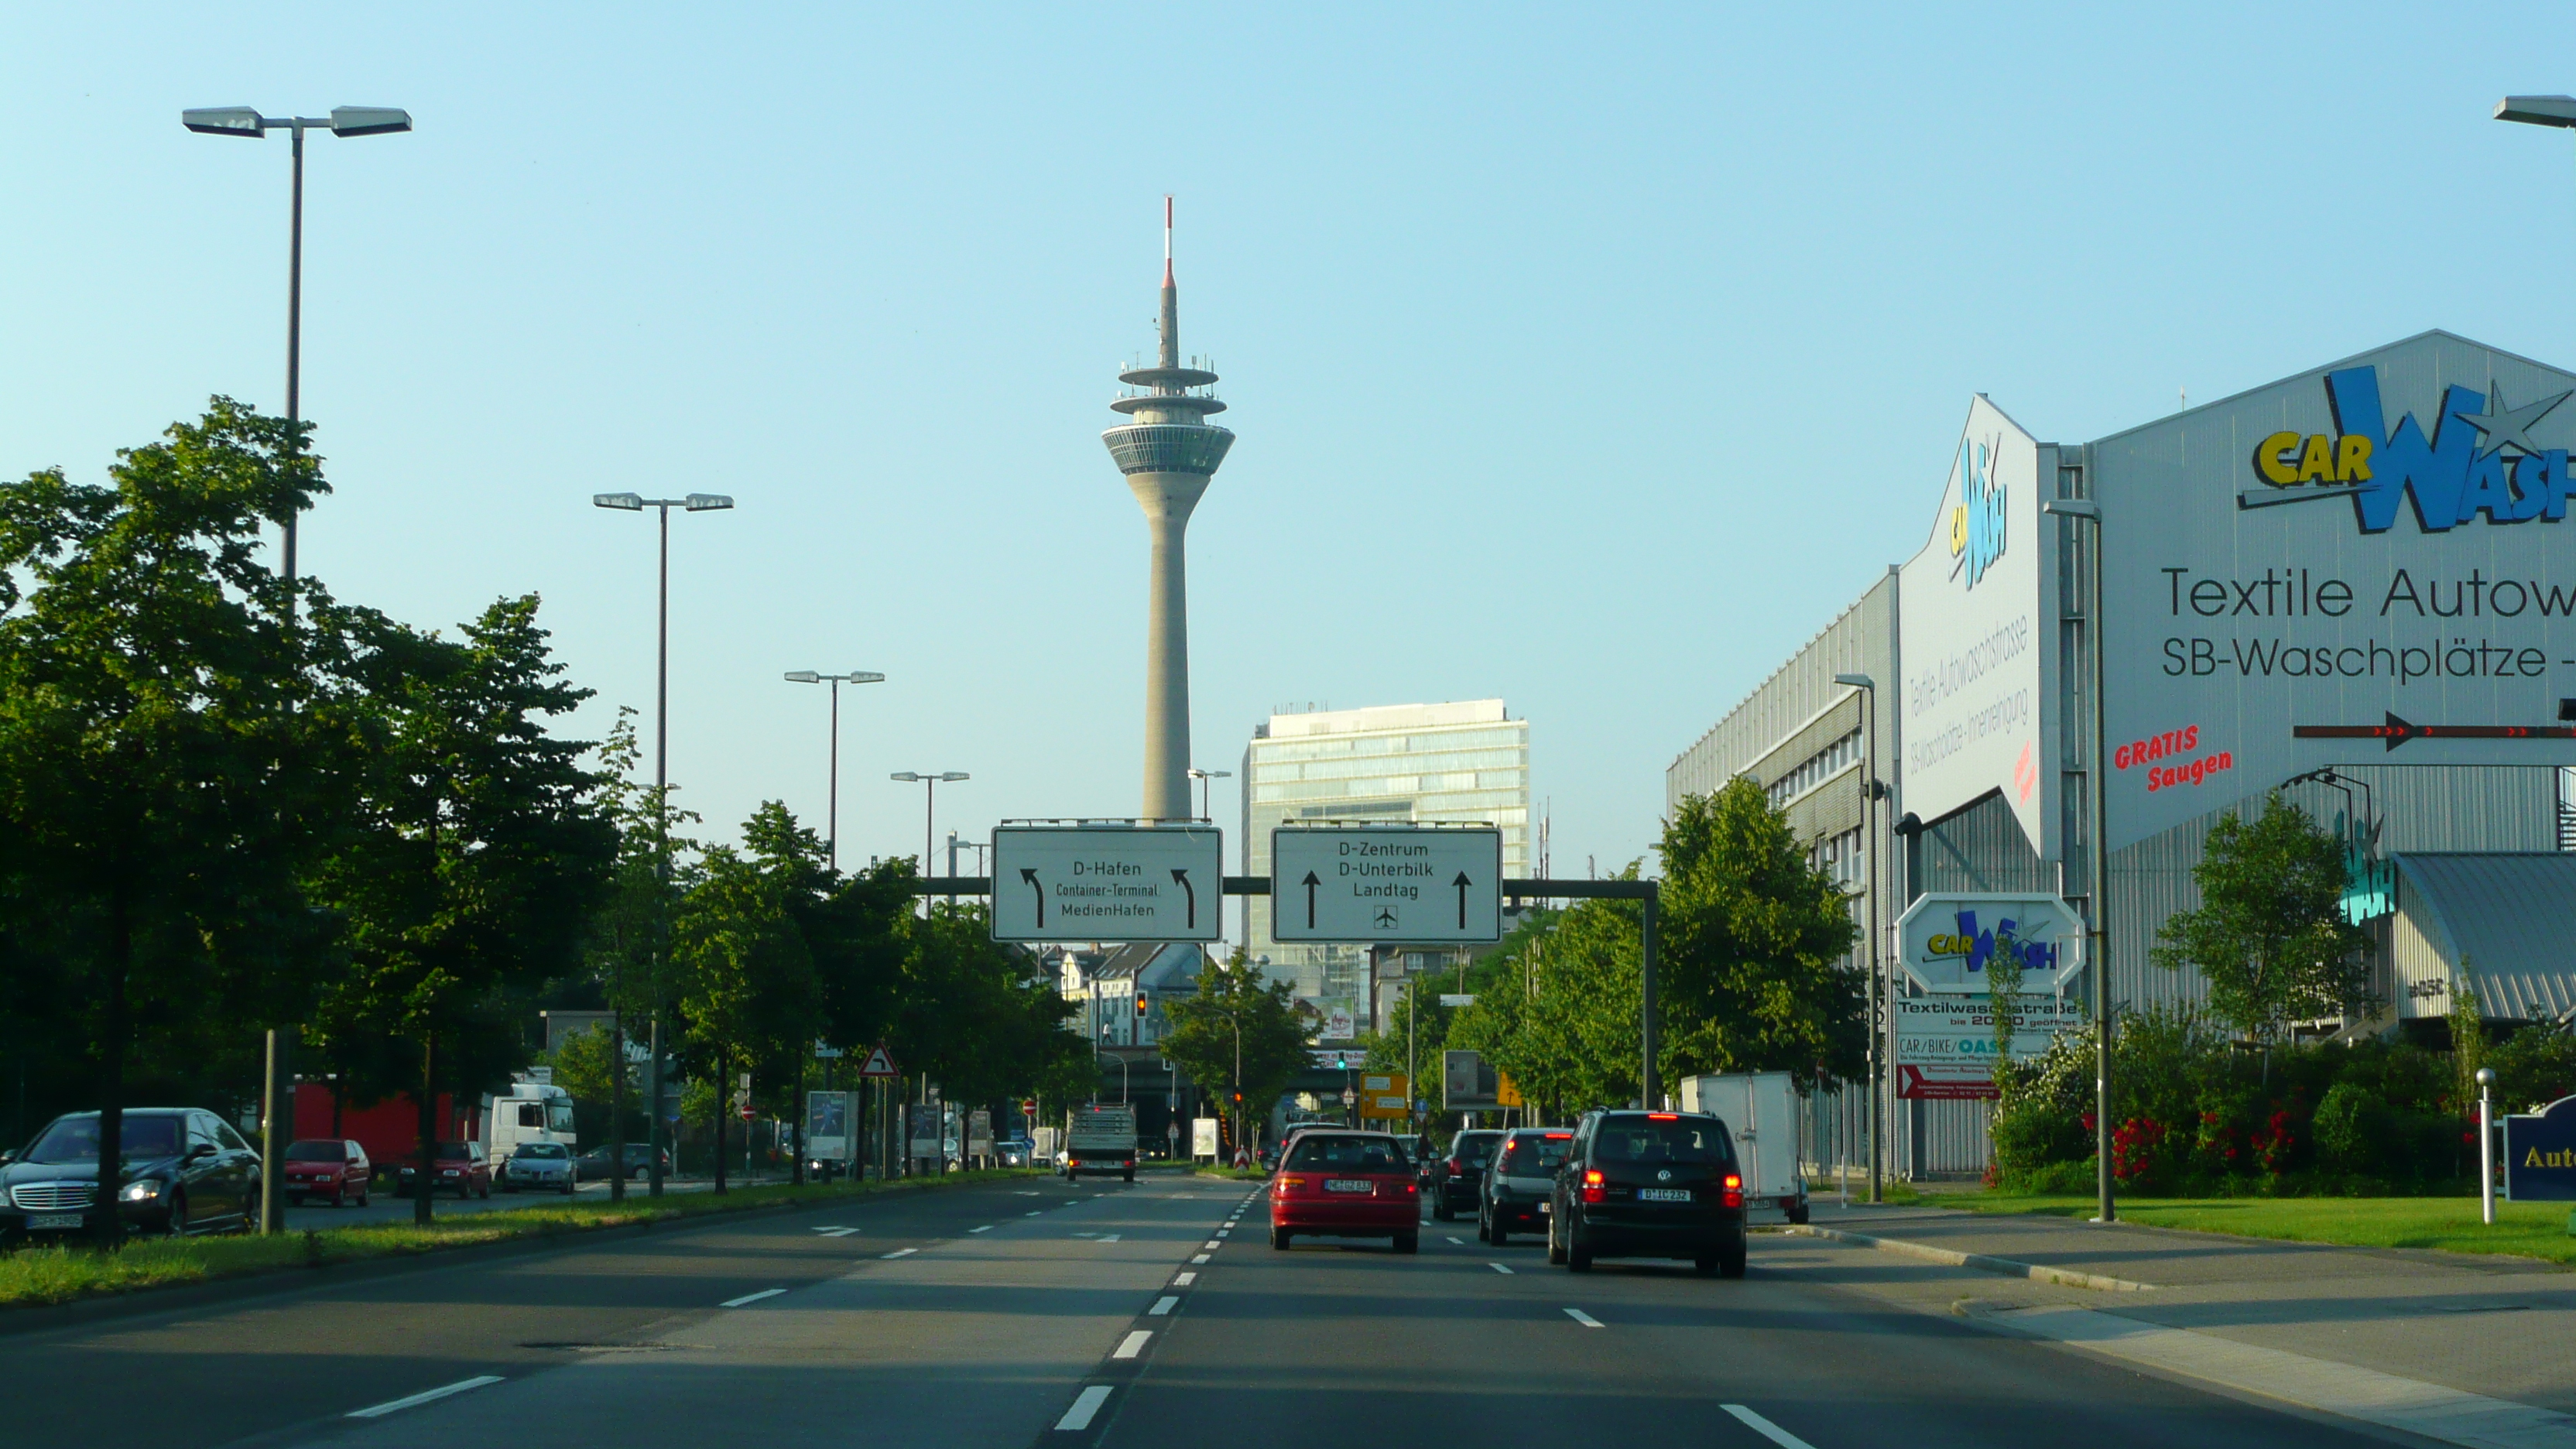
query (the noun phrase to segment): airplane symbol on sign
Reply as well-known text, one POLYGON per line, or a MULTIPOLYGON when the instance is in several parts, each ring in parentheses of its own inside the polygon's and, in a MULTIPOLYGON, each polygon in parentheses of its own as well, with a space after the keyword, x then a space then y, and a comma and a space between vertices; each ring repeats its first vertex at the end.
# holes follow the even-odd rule
POLYGON ((1396 912, 1390 907, 1384 907, 1378 912, 1375 918, 1375 924, 1382 928, 1394 927, 1397 923, 1396 912))

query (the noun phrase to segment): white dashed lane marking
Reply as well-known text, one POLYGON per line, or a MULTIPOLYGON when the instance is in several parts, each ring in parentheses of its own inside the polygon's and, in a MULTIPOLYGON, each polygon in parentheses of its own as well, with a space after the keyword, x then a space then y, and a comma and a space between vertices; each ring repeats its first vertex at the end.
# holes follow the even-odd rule
POLYGON ((991 1230, 991 1225, 984 1225, 969 1229, 970 1234, 978 1234, 987 1232, 991 1230))
POLYGON ((1179 1301, 1177 1296, 1168 1295, 1159 1298, 1153 1306, 1148 1309, 1148 1316, 1167 1316, 1179 1301))
POLYGON ((1566 1314, 1580 1325, 1590 1328, 1604 1328, 1604 1324, 1581 1309, 1568 1307, 1563 1310, 1566 1314))
POLYGON ((501 1376, 485 1375, 470 1378, 417 1394, 350 1412, 346 1417, 365 1419, 375 1418, 503 1381, 501 1376))
POLYGON ((1195 1265, 1203 1265, 1209 1261, 1211 1255, 1206 1253, 1200 1253, 1191 1257, 1190 1262, 1195 1265))
POLYGON ((919 1250, 916 1248, 907 1248, 880 1255, 886 1259, 895 1259, 914 1254, 919 1250))
POLYGON ((1488 1266, 1499 1274, 1512 1275, 1514 1270, 1500 1262, 1489 1262, 1488 1266))
POLYGON ((1081 1391, 1072 1405, 1054 1427, 1059 1431, 1080 1431, 1088 1428, 1094 1417, 1110 1395, 1112 1389, 1107 1385, 1091 1385, 1081 1391))
POLYGON ((1721 1404, 1724 1411, 1784 1449, 1814 1449, 1806 1441, 1782 1429, 1748 1407, 1737 1404, 1721 1404))
POLYGON ((1172 1286, 1179 1287, 1188 1287, 1195 1281, 1195 1272, 1184 1270, 1176 1274, 1172 1286))
POLYGON ((787 1290, 783 1288, 771 1288, 724 1301, 719 1305, 726 1308, 739 1308, 772 1297, 784 1294, 787 1290))
POLYGON ((1149 1330, 1137 1330, 1129 1333, 1114 1351, 1111 1357, 1122 1361, 1136 1358, 1150 1341, 1153 1333, 1149 1330))

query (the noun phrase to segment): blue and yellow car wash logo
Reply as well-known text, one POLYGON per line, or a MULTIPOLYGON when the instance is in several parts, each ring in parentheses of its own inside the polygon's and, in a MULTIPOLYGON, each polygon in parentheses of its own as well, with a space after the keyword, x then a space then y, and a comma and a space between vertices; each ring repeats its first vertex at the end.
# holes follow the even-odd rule
POLYGON ((1972 591, 1987 570, 2007 552, 2006 488, 1991 475, 2000 436, 1986 441, 1963 440, 1956 467, 1961 481, 1961 502, 1953 508, 1949 522, 1949 549, 1954 559, 1952 577, 1963 577, 1964 587, 1972 591))
POLYGON ((2423 532, 2444 532, 2484 517, 2495 525, 2564 520, 2569 499, 2568 449, 2542 447, 2528 431, 2569 396, 2568 391, 2512 409, 2498 385, 2483 398, 2471 388, 2449 386, 2429 438, 2410 412, 2390 431, 2384 425, 2376 368, 2360 367, 2330 372, 2324 380, 2336 431, 2331 435, 2278 431, 2256 444, 2251 465, 2266 487, 2239 492, 2240 509, 2339 497, 2352 498, 2361 532, 2376 534, 2393 526, 2402 501, 2411 499, 2418 526, 2423 532))

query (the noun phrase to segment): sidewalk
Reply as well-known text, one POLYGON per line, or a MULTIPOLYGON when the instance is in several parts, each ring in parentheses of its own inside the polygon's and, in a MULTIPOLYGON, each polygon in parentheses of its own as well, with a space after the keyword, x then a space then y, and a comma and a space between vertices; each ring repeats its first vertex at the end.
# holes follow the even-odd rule
POLYGON ((1822 1200, 1815 1204, 1813 1226, 1868 1234, 1881 1239, 2151 1285, 2143 1291, 2103 1292, 1995 1274, 1975 1308, 2061 1342, 2098 1339, 2103 1315, 2576 1415, 2576 1273, 2527 1259, 2285 1243, 2052 1217, 1988 1215, 1929 1207, 1840 1207, 1822 1200), (2091 1327, 2037 1313, 2040 1308, 2090 1310, 2091 1327))

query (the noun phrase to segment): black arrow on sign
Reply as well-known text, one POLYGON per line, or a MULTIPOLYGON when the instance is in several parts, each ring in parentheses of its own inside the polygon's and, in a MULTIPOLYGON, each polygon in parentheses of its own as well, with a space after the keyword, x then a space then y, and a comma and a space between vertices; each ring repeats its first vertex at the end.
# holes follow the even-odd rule
POLYGON ((1308 928, 1313 930, 1316 925, 1316 891, 1321 882, 1315 874, 1310 870, 1306 875, 1303 882, 1306 888, 1308 928))
POLYGON ((1171 874, 1174 881, 1183 887, 1187 896, 1187 924, 1190 929, 1195 929, 1195 895, 1194 888, 1188 878, 1188 871, 1183 868, 1172 868, 1171 874))
POLYGON ((1032 889, 1036 897, 1037 927, 1044 927, 1044 900, 1043 889, 1038 882, 1036 869, 1031 868, 1021 868, 1020 873, 1023 879, 1032 889))
POLYGON ((1467 925, 1467 893, 1471 883, 1469 877, 1462 871, 1457 874, 1453 883, 1458 893, 1458 926, 1463 931, 1467 925))

